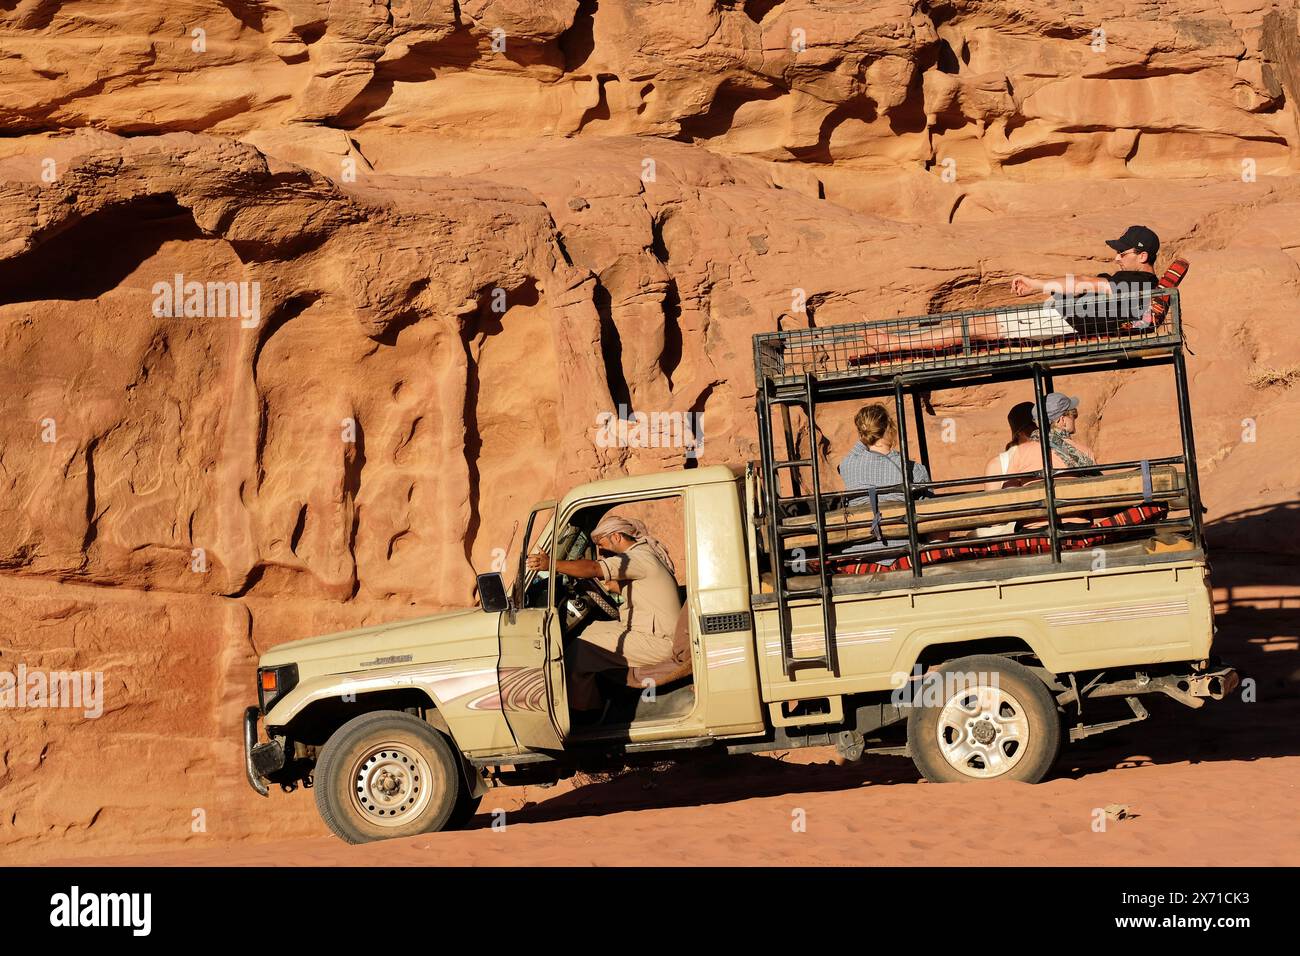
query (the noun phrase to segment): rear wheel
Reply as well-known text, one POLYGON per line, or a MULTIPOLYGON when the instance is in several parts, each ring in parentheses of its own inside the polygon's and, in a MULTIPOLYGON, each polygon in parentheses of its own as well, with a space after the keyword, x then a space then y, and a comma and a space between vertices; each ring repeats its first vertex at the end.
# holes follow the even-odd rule
POLYGON ((432 832, 463 824, 477 808, 477 800, 470 798, 454 750, 445 736, 419 717, 395 711, 378 711, 357 716, 338 729, 327 741, 317 762, 314 791, 320 816, 334 833, 351 844, 432 832))
POLYGON ((1037 783, 1050 772, 1060 752, 1063 737, 1059 712, 1045 684, 1025 667, 1006 657, 979 655, 952 661, 924 677, 917 695, 921 698, 909 714, 907 725, 909 748, 916 766, 928 781, 949 782, 1003 779, 1037 783))
POLYGON ((463 829, 477 812, 483 796, 471 797, 468 787, 463 787, 456 806, 443 829, 448 830, 463 829))

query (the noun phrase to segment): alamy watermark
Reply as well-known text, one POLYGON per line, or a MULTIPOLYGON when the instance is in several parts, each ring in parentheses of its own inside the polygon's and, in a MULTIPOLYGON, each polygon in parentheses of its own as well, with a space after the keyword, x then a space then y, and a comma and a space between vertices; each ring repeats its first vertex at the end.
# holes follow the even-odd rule
POLYGON ((83 892, 78 885, 72 885, 68 891, 53 894, 50 899, 50 925, 57 928, 102 927, 128 928, 137 937, 150 935, 151 929, 152 894, 148 892, 83 892))
POLYGON ((1077 287, 1075 276, 1071 274, 1064 277, 1064 281, 1050 281, 1043 284, 1043 291, 1050 296, 1072 300, 1070 310, 1073 315, 1083 318, 1117 318, 1138 317, 1133 304, 1144 310, 1147 306, 1154 287, 1140 283, 1127 283, 1123 281, 1108 281, 1112 291, 1108 294, 1097 292, 1090 283, 1081 289, 1077 287))
POLYGON ((619 404, 617 412, 603 411, 596 415, 597 432, 595 440, 597 447, 670 448, 685 448, 687 458, 697 459, 704 447, 703 412, 630 412, 626 405, 619 404))
POLYGON ((0 709, 57 708, 81 709, 85 718, 99 718, 103 712, 103 672, 82 672, 29 670, 25 664, 19 664, 16 672, 0 670, 0 709))
POLYGON ((151 291, 155 297, 152 308, 153 316, 161 318, 189 317, 208 318, 239 318, 242 328, 255 328, 260 322, 261 289, 259 281, 206 281, 186 281, 184 274, 176 273, 171 282, 161 281, 154 284, 151 291))
POLYGON ((999 676, 997 672, 940 671, 924 673, 918 663, 910 674, 898 672, 891 676, 891 685, 895 688, 891 693, 891 703, 899 708, 926 707, 943 708, 960 695, 984 688, 991 688, 995 690, 999 687, 999 676))

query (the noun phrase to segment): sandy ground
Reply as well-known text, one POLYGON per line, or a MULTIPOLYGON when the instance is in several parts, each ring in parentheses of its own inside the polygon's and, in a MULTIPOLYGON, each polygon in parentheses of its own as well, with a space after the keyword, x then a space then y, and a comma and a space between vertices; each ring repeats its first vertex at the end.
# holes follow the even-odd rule
POLYGON ((1192 712, 1165 698, 1150 701, 1151 720, 1068 747, 1054 777, 1037 786, 1009 783, 938 785, 924 783, 905 758, 869 757, 855 764, 838 764, 829 750, 719 758, 542 788, 503 788, 489 793, 469 830, 355 847, 327 837, 185 849, 126 857, 50 860, 95 865, 868 865, 1300 865, 1300 694, 1300 568, 1258 565, 1247 559, 1215 563, 1220 627, 1217 650, 1254 681, 1255 702, 1234 698, 1192 712), (1104 808, 1124 807, 1123 817, 1104 808))
POLYGON ((595 865, 600 866, 729 865, 1291 865, 1300 864, 1300 819, 1294 810, 1300 793, 1300 758, 1271 758, 1248 763, 1177 764, 1095 772, 1042 784, 940 785, 918 783, 907 762, 799 766, 760 757, 738 758, 740 767, 717 762, 688 774, 664 774, 646 791, 650 777, 641 773, 607 784, 590 785, 504 813, 505 827, 494 828, 488 811, 511 803, 491 793, 472 829, 351 848, 329 837, 119 858, 59 861, 68 864, 255 866, 292 865, 595 865), (1116 803, 1126 807, 1126 818, 1106 818, 1103 809, 1116 803))

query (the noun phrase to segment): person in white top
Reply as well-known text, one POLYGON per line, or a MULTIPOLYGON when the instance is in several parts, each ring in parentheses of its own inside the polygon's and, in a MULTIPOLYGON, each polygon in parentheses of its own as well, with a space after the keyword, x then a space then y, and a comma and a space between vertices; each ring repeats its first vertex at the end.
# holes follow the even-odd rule
MULTIPOLYGON (((1050 425, 1051 468, 1056 469, 1088 467, 1096 463, 1094 454, 1076 438, 1079 399, 1051 391, 1044 400, 1050 425)), ((985 476, 1007 475, 1042 470, 1044 466, 1041 443, 1037 422, 1037 408, 1031 403, 1021 403, 1029 408, 1028 431, 1019 441, 1011 442, 1004 452, 989 461, 985 476)), ((1042 480, 1033 477, 990 481, 985 484, 986 491, 1034 483, 1042 480)), ((976 536, 985 537, 1012 533, 1016 523, 1011 522, 977 529, 976 536)), ((1020 422, 1013 419, 1021 405, 1016 405, 1008 417, 1014 435, 1018 436, 1020 422)), ((1087 518, 1064 518, 1064 524, 1087 523, 1087 518)), ((1022 528, 1042 527, 1042 522, 1025 522, 1022 528)))
MULTIPOLYGON (((1013 405, 1008 414, 1007 419, 1011 432, 1011 437, 1005 447, 1004 451, 990 459, 985 470, 985 476, 1004 476, 1012 472, 1011 463, 1017 447, 1031 441, 1037 441, 1032 437, 1036 426, 1033 416, 1034 403, 1026 401, 1013 405)), ((994 480, 985 483, 985 490, 998 490, 1004 487, 1005 482, 1001 480, 994 480)))

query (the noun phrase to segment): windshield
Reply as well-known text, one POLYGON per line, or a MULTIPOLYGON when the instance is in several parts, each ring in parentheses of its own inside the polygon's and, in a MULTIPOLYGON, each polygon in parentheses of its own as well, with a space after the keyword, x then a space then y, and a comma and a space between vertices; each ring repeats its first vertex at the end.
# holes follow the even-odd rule
POLYGON ((588 532, 583 529, 570 524, 565 530, 561 536, 556 555, 556 560, 576 560, 589 556, 590 538, 588 532))

